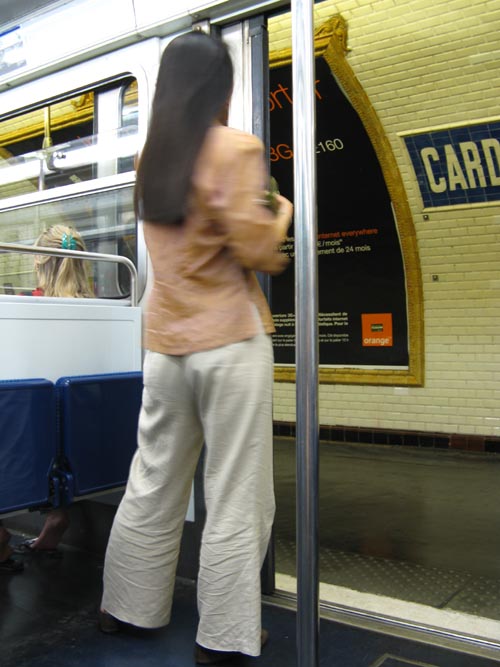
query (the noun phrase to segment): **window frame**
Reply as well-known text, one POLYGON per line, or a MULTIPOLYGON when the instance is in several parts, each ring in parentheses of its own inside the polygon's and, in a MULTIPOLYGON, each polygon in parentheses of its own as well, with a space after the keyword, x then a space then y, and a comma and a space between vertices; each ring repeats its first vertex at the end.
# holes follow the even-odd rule
MULTIPOLYGON (((132 78, 137 81, 138 99, 138 120, 137 143, 138 147, 142 146, 146 137, 152 93, 157 74, 160 50, 160 40, 152 38, 141 43, 120 49, 106 55, 90 59, 73 66, 53 72, 1 93, 4 112, 0 116, 0 121, 91 91, 95 91, 132 78), (47 96, 47 90, 52 91, 50 97, 47 96)), ((135 171, 128 171, 121 173, 98 177, 78 183, 64 185, 45 190, 0 199, 0 212, 3 213, 63 199, 96 194, 131 185, 135 182, 135 171)), ((142 230, 142 224, 140 220, 136 222, 136 257, 138 276, 138 295, 140 300, 146 288, 147 272, 147 253, 142 230)), ((120 93, 120 100, 125 97, 120 93)), ((122 118, 119 112, 116 117, 122 118)))

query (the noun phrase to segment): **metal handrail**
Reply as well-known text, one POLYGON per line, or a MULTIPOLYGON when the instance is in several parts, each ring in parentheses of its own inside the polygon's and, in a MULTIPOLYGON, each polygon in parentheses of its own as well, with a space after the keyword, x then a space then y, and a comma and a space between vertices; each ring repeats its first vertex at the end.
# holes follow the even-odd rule
POLYGON ((128 269, 130 276, 130 305, 133 307, 137 306, 138 300, 138 293, 137 286, 138 276, 136 267, 131 260, 123 256, 72 250, 49 248, 41 246, 33 246, 18 244, 0 243, 0 253, 5 253, 9 252, 21 254, 25 254, 46 255, 58 257, 70 257, 93 261, 112 262, 122 264, 128 269))

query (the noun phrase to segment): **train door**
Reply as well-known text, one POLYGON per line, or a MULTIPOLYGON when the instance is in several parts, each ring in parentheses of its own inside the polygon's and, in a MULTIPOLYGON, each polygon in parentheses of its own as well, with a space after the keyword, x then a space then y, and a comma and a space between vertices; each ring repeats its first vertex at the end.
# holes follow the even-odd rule
MULTIPOLYGON (((391 108, 392 118, 381 98, 393 93, 395 108, 403 109, 398 89, 381 75, 394 76, 393 64, 379 71, 372 63, 385 49, 374 46, 386 28, 384 12, 375 28, 373 7, 360 18, 340 4, 327 1, 314 5, 317 65, 314 91, 317 107, 316 161, 318 172, 318 212, 320 228, 316 241, 320 275, 319 341, 329 360, 322 357, 321 409, 319 554, 321 613, 344 622, 383 624, 389 633, 416 636, 430 643, 455 645, 473 653, 489 645, 498 648, 498 569, 496 565, 498 509, 486 510, 478 498, 498 498, 496 444, 479 455, 481 438, 471 436, 471 447, 477 442, 477 452, 448 449, 447 432, 462 420, 453 406, 461 401, 454 391, 438 400, 434 415, 447 413, 439 434, 426 420, 424 405, 436 384, 441 385, 449 369, 430 352, 432 378, 426 383, 411 373, 412 359, 406 365, 406 381, 398 381, 398 360, 382 362, 368 372, 369 363, 360 356, 345 363, 353 335, 352 317, 359 295, 353 291, 353 284, 368 295, 379 274, 392 260, 388 243, 378 255, 376 272, 368 268, 378 252, 375 234, 382 240, 383 228, 374 223, 377 214, 372 195, 365 186, 367 181, 376 181, 359 146, 382 127, 371 114, 367 93, 343 60, 351 57, 346 28, 372 27, 372 61, 363 62, 359 53, 352 58, 369 90, 381 94, 376 105, 385 123, 396 135, 397 113, 391 108), (376 428, 399 410, 397 429, 376 428), (326 302, 342 304, 328 309, 321 306, 326 302)), ((275 350, 278 354, 275 416, 279 430, 275 445, 277 517, 274 529, 277 596, 297 593, 297 561, 295 476, 296 470, 295 419, 306 407, 294 390, 294 320, 293 279, 273 290, 273 314, 278 314, 275 350)), ((298 103, 291 87, 291 14, 269 17, 271 132, 271 173, 276 176, 284 194, 294 200, 292 109, 298 103)), ((360 351, 369 353, 390 343, 378 336, 384 328, 384 316, 374 300, 365 313, 377 313, 365 330, 359 316, 360 351)), ((485 397, 482 415, 463 428, 473 432, 490 433, 497 417, 485 397)), ((454 23, 445 8, 433 12, 443 26, 454 23)), ((488 304, 494 272, 485 281, 480 297, 488 304)), ((460 387, 466 397, 470 386, 478 386, 472 370, 462 369, 472 384, 460 387)), ((454 225, 465 226, 468 214, 455 209, 454 225)), ((296 229, 286 248, 293 259, 299 233, 296 229)), ((455 251, 440 239, 440 262, 455 251)), ((419 299, 417 285, 404 309, 407 314, 419 299)), ((379 293, 389 294, 397 288, 391 279, 379 293)), ((422 217, 442 216, 443 227, 446 214, 433 209, 422 217)), ((452 152, 454 129, 443 140, 452 152)), ((427 262, 431 261, 432 250, 422 242, 427 262)), ((494 360, 497 353, 491 340, 487 354, 494 360)), ((493 224, 486 206, 483 213, 486 226, 493 224)), ((405 164, 404 145, 400 145, 399 164, 405 164)), ((428 109, 428 124, 432 126, 435 108, 428 109)), ((409 339, 416 333, 411 322, 407 330, 409 339)), ((394 199, 398 205, 405 196, 404 189, 394 199)), ((407 173, 405 183, 409 190, 414 185, 407 173)), ((383 175, 390 186, 395 173, 383 175)), ((442 326, 428 314, 431 326, 442 326)), ((407 261, 406 269, 413 272, 416 267, 407 261)), ((409 60, 405 72, 417 65, 409 60)), ((441 278, 436 267, 435 284, 441 278)), ((464 177, 461 188, 469 188, 464 177)), ((437 331, 431 335, 436 346, 437 331)), ((416 161, 417 149, 410 156, 416 161)))

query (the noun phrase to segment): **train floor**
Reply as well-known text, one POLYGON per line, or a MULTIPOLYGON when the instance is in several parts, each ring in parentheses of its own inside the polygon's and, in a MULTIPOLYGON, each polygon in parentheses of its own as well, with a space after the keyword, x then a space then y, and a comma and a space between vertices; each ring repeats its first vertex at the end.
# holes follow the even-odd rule
MULTIPOLYGON (((0 577, 0 664, 4 667, 189 667, 194 664, 193 653, 197 619, 195 583, 187 580, 177 580, 171 624, 162 630, 147 631, 130 628, 117 635, 103 635, 96 627, 96 611, 101 589, 102 559, 71 548, 63 548, 63 558, 25 556, 25 571, 20 574, 0 577)), ((491 667, 497 662, 485 657, 478 657, 321 619, 319 664, 324 667, 491 667)), ((263 625, 269 630, 270 638, 259 658, 241 658, 223 663, 242 667, 292 667, 297 664, 296 651, 296 619, 294 611, 269 604, 263 604, 263 625)))

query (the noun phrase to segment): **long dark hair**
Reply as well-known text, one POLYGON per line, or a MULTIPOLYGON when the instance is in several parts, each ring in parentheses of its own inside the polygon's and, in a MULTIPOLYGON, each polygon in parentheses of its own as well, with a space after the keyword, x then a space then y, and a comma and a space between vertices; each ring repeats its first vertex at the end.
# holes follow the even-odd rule
POLYGON ((227 47, 223 42, 200 31, 195 31, 176 38, 169 43, 162 56, 152 108, 152 116, 147 138, 139 162, 134 196, 136 214, 144 220, 166 223, 180 223, 184 219, 194 163, 209 127, 221 113, 230 96, 233 83, 233 68, 227 47))

